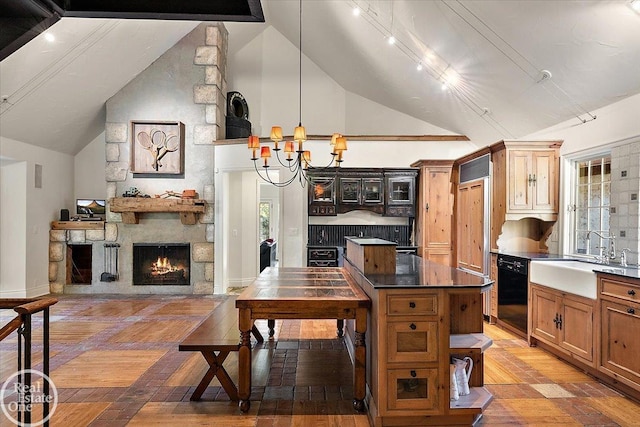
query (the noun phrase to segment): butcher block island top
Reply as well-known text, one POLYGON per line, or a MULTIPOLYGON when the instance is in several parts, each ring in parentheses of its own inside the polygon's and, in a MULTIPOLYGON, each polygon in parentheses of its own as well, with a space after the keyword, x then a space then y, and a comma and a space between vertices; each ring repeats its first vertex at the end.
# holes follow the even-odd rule
MULTIPOLYGON (((408 254, 395 254, 395 243, 347 238, 347 250, 344 261, 344 267, 371 300, 367 338, 367 405, 372 425, 378 427, 395 425, 412 426, 474 425, 481 417, 484 410, 491 402, 493 396, 484 386, 484 351, 491 346, 492 340, 483 333, 483 318, 482 309, 483 293, 490 289, 493 282, 485 278, 408 254), (474 361, 468 384, 469 394, 461 393, 451 383, 453 359, 474 361)), ((346 336, 351 336, 350 325, 347 321, 346 336)))

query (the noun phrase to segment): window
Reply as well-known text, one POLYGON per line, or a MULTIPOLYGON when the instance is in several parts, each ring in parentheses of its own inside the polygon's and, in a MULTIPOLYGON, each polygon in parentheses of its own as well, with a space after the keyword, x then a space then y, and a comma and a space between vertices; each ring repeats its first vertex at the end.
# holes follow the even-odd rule
POLYGON ((271 202, 259 202, 259 243, 271 237, 271 202))
POLYGON ((604 239, 592 233, 588 236, 589 232, 597 232, 604 236, 609 236, 610 230, 610 211, 611 169, 611 157, 608 155, 600 157, 587 159, 574 162, 575 168, 575 186, 573 194, 573 219, 572 253, 579 255, 601 255, 601 248, 608 248, 610 244, 608 239, 604 239))

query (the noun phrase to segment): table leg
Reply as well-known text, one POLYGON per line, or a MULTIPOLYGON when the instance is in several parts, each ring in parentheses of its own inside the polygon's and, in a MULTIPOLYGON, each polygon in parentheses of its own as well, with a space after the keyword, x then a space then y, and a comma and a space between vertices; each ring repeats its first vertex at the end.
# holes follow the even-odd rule
POLYGON ((344 333, 344 319, 337 319, 337 335, 339 338, 343 337, 344 333))
POLYGON ((251 333, 253 325, 253 321, 251 318, 251 309, 240 308, 239 313, 240 347, 238 357, 238 397, 240 401, 239 405, 241 412, 248 412, 250 408, 251 382, 252 373, 251 370, 251 333))
POLYGON ((355 410, 361 412, 365 410, 364 400, 366 393, 366 351, 365 336, 367 325, 367 309, 356 309, 355 325, 354 374, 354 393, 353 406, 355 410))
POLYGON ((269 335, 270 339, 272 339, 274 335, 275 331, 274 332, 275 324, 275 319, 267 319, 267 322, 269 331, 269 335))

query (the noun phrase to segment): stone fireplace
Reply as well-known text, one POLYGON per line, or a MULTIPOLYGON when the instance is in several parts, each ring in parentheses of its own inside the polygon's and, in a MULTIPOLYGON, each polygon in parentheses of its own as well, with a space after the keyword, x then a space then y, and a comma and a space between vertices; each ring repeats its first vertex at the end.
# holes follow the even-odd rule
POLYGON ((159 244, 155 243, 133 243, 133 286, 148 285, 176 285, 181 286, 190 284, 190 245, 186 243, 159 244))
POLYGON ((71 221, 66 224, 72 228, 52 228, 50 235, 49 280, 52 293, 102 293, 213 294, 214 289, 214 145, 216 140, 224 138, 226 106, 226 77, 227 31, 222 23, 203 23, 168 50, 106 102, 105 145, 105 173, 107 207, 104 221, 96 223, 94 229, 81 229, 89 224, 71 221), (133 139, 131 125, 132 121, 163 122, 179 122, 184 124, 184 169, 181 174, 169 176, 134 173, 130 167, 133 139), (184 190, 195 190, 199 210, 187 212, 171 209, 147 207, 137 212, 118 210, 115 202, 129 199, 123 196, 135 189, 150 205, 182 201, 181 197, 164 198, 164 194, 182 194, 184 190), (89 245, 92 249, 90 286, 70 283, 67 279, 66 245, 89 245), (178 269, 169 271, 164 266, 152 273, 147 270, 160 259, 174 257, 173 252, 141 258, 139 252, 148 241, 165 250, 170 246, 184 252, 170 265, 179 264, 178 269), (105 260, 104 244, 119 244, 119 269, 116 281, 100 281, 105 260))

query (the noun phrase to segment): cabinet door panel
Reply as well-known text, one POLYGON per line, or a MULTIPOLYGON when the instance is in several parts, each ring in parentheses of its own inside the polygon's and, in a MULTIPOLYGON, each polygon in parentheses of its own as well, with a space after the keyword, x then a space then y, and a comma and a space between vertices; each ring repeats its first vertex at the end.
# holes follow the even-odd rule
POLYGON ((533 160, 534 166, 533 170, 534 182, 533 188, 534 192, 534 201, 533 210, 553 210, 557 209, 557 180, 555 176, 556 166, 556 158, 554 150, 534 153, 533 160))
POLYGON ((531 190, 531 185, 530 178, 533 178, 531 165, 532 155, 530 151, 511 151, 509 155, 509 209, 513 210, 532 209, 531 190))
POLYGON ((458 193, 459 198, 458 215, 458 240, 457 244, 458 252, 458 266, 467 269, 478 272, 483 272, 484 254, 484 181, 480 180, 460 185, 458 193))
POLYGON ((561 335, 560 346, 577 355, 589 361, 593 361, 593 306, 566 297, 563 299, 562 312, 562 331, 561 335))
POLYGON ((403 362, 433 362, 438 360, 438 326, 437 322, 423 321, 396 321, 388 323, 387 327, 388 345, 388 363, 403 362))
POLYGON ((621 304, 603 300, 602 307, 601 364, 605 369, 628 379, 640 385, 640 338, 640 306, 633 304, 621 304))
POLYGON ((434 410, 438 408, 439 401, 438 390, 438 370, 435 368, 423 368, 419 369, 390 369, 388 372, 388 385, 387 389, 388 397, 388 406, 389 410, 434 410))
POLYGON ((450 248, 451 244, 451 223, 452 201, 450 192, 446 190, 450 189, 450 173, 447 169, 442 171, 431 171, 429 175, 429 190, 427 200, 427 206, 420 207, 427 209, 427 215, 429 219, 429 225, 426 230, 427 234, 427 245, 432 248, 438 246, 446 248, 450 248))
POLYGON ((531 290, 532 306, 532 330, 531 334, 536 338, 542 339, 553 343, 557 343, 559 330, 556 326, 554 320, 558 314, 559 310, 556 295, 534 286, 531 290))

